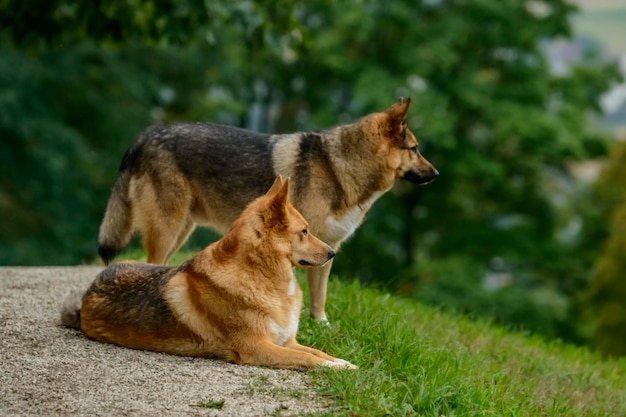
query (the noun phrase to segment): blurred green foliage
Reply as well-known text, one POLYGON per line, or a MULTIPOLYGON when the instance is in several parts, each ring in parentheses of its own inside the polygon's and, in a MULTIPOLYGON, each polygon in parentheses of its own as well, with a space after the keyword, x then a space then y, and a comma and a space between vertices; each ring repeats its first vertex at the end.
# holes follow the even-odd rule
POLYGON ((626 322, 626 281, 624 277, 626 269, 626 193, 624 193, 624 185, 626 181, 626 145, 622 141, 614 146, 603 172, 591 192, 592 207, 587 212, 588 236, 596 238, 590 242, 602 242, 600 254, 594 261, 590 289, 582 300, 588 309, 589 320, 593 342, 603 353, 613 355, 626 355, 626 322))
POLYGON ((102 0, 95 2, 86 2, 74 0, 3 0, 0 4, 0 26, 12 42, 22 47, 36 47, 43 44, 54 47, 84 39, 108 45, 113 45, 136 41, 165 45, 182 45, 199 36, 213 42, 217 33, 225 26, 238 25, 246 34, 247 40, 259 46, 268 40, 297 25, 294 15, 295 2, 285 0, 213 0, 209 1, 191 0, 149 0, 137 1, 102 0))
MULTIPOLYGON (((97 230, 122 153, 148 123, 184 120, 204 120, 275 132, 314 129, 351 121, 369 112, 383 110, 400 96, 414 98, 409 119, 424 154, 442 172, 437 182, 422 188, 400 183, 374 206, 366 221, 336 259, 334 272, 393 289, 407 295, 469 313, 489 315, 502 323, 573 341, 583 340, 578 320, 589 312, 589 303, 580 302, 589 287, 589 271, 604 235, 599 231, 607 221, 580 199, 565 164, 605 154, 608 138, 595 129, 590 116, 599 110, 599 97, 618 76, 616 67, 603 62, 591 51, 564 73, 554 73, 544 51, 548 40, 571 36, 568 20, 575 9, 563 0, 540 1, 538 10, 524 0, 496 2, 491 0, 357 1, 317 0, 306 2, 246 0, 233 1, 119 2, 27 1, 8 0, 0 3, 0 23, 5 29, 0 37, 0 264, 67 264, 94 261, 97 230), (563 232, 586 212, 589 226, 571 236, 563 232), (507 277, 494 288, 485 288, 489 276, 507 277)), ((206 235, 196 233, 191 245, 204 245, 206 235)))

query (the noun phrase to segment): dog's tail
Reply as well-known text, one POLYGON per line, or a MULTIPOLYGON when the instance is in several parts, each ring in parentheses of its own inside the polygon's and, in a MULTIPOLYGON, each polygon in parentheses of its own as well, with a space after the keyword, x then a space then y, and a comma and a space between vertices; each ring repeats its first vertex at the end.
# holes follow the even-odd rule
POLYGON ((67 327, 78 329, 80 330, 80 313, 81 305, 82 301, 83 291, 73 291, 66 299, 63 306, 61 313, 61 324, 67 327))
POLYGON ((131 176, 129 165, 133 149, 131 148, 125 154, 109 198, 105 214, 99 230, 98 243, 98 252, 105 264, 109 264, 111 260, 117 256, 129 242, 133 231, 133 225, 130 200, 128 195, 131 176))

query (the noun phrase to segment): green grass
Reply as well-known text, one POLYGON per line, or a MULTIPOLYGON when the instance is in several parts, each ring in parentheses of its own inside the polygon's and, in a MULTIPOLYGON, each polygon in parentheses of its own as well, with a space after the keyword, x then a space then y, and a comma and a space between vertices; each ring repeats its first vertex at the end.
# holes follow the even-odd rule
POLYGON ((301 343, 318 348, 360 366, 358 371, 321 370, 310 373, 320 393, 335 398, 339 408, 331 415, 362 416, 556 416, 626 416, 626 360, 604 360, 587 350, 556 342, 548 343, 537 337, 507 331, 484 322, 478 322, 436 310, 405 299, 362 288, 356 283, 349 284, 331 279, 327 312, 332 324, 329 328, 303 316, 298 338, 301 343))
MULTIPOLYGON (((327 326, 311 320, 303 311, 298 338, 300 343, 317 348, 358 365, 361 369, 354 371, 317 370, 309 373, 320 395, 334 400, 335 407, 329 416, 404 416, 455 417, 464 416, 531 417, 626 416, 626 359, 603 360, 600 356, 585 349, 556 342, 549 343, 538 337, 509 331, 487 323, 448 313, 396 296, 333 278, 329 284, 327 311, 332 325, 327 326)), ((180 263, 191 256, 190 252, 181 252, 171 264, 180 263)), ((306 306, 308 302, 305 280, 300 276, 306 306)))

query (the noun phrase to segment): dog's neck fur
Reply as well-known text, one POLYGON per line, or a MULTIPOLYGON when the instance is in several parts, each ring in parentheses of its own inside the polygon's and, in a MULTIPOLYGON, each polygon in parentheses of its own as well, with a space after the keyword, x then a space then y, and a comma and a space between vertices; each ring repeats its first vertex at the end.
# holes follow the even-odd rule
POLYGON ((264 244, 253 243, 241 238, 238 232, 232 229, 242 227, 236 221, 227 234, 218 241, 205 248, 202 256, 195 255, 190 262, 189 267, 201 275, 208 276, 210 270, 214 268, 211 264, 219 264, 221 268, 237 271, 242 271, 242 263, 246 263, 251 270, 257 271, 257 276, 266 278, 261 281, 257 280, 253 283, 246 277, 235 274, 228 279, 239 281, 242 286, 247 287, 251 285, 262 285, 274 291, 287 293, 293 274, 291 261, 287 258, 277 259, 275 254, 265 253, 264 244))
MULTIPOLYGON (((395 177, 381 174, 377 176, 363 176, 363 166, 355 164, 350 154, 356 149, 360 150, 359 154, 372 156, 363 158, 363 163, 372 165, 384 163, 385 159, 376 155, 383 151, 384 139, 377 131, 365 136, 362 131, 378 129, 378 125, 370 120, 374 115, 370 116, 348 125, 338 126, 321 132, 323 141, 327 142, 329 150, 329 156, 335 172, 341 172, 341 175, 333 174, 345 195, 345 207, 349 208, 371 200, 374 195, 381 195, 395 183, 395 177), (357 195, 356 190, 361 191, 357 195)), ((369 172, 385 172, 388 170, 368 169, 369 172)))
POLYGON ((303 176, 299 164, 293 164, 292 161, 301 161, 305 165, 310 160, 319 158, 325 168, 322 172, 315 172, 315 177, 324 176, 327 190, 335 189, 338 196, 336 203, 332 208, 336 215, 340 215, 354 207, 368 202, 370 206, 374 196, 381 195, 391 187, 396 179, 394 173, 384 174, 388 169, 378 169, 378 164, 384 164, 386 158, 379 156, 386 144, 377 119, 386 116, 382 113, 375 113, 351 124, 338 126, 314 132, 305 132, 277 135, 270 139, 274 148, 274 169, 276 173, 291 177, 304 183, 295 186, 309 189, 312 185, 307 180, 298 180, 303 176), (303 141, 321 140, 323 152, 310 151, 305 154, 302 153, 303 141), (355 148, 363 156, 362 163, 370 165, 367 170, 373 175, 363 176, 363 165, 354 163, 355 148), (364 131, 371 131, 368 135, 363 134, 364 131))

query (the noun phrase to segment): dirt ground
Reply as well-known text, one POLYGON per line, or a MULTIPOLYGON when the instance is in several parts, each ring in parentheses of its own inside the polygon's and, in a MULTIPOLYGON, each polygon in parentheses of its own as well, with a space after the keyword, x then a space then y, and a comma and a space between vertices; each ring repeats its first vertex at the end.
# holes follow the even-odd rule
POLYGON ((306 373, 234 365, 212 360, 180 357, 121 348, 88 340, 80 332, 59 326, 59 315, 64 299, 72 289, 85 288, 102 268, 81 266, 77 267, 0 267, 0 416, 52 416, 57 415, 104 416, 256 416, 288 416, 327 411, 324 399, 315 394, 306 373), (212 402, 223 402, 222 408, 207 408, 212 402))

